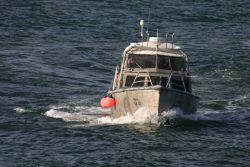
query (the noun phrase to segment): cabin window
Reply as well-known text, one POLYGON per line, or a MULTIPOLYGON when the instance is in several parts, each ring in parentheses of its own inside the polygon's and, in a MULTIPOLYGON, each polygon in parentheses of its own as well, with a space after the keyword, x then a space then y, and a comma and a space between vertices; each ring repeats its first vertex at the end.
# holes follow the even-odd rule
POLYGON ((186 62, 184 58, 182 57, 174 57, 164 56, 158 55, 158 58, 157 65, 159 69, 169 70, 178 71, 185 71, 186 69, 186 65, 185 61, 186 62))
POLYGON ((191 85, 191 80, 190 79, 186 79, 184 80, 186 91, 191 93, 192 92, 191 85))
POLYGON ((144 86, 145 77, 138 76, 140 77, 132 76, 127 76, 126 78, 125 87, 137 87, 144 86))
POLYGON ((171 70, 170 63, 170 58, 166 56, 158 56, 158 63, 157 64, 159 69, 170 70, 171 70))
POLYGON ((185 89, 183 83, 182 78, 178 76, 179 77, 176 76, 174 77, 172 77, 171 80, 171 88, 173 89, 182 90, 180 91, 185 91, 185 89))
POLYGON ((161 85, 163 86, 167 86, 168 80, 168 78, 166 77, 162 77, 161 80, 161 85))
POLYGON ((152 82, 153 85, 151 85, 150 79, 148 82, 148 86, 150 86, 159 85, 160 83, 160 77, 156 76, 151 76, 150 78, 152 82))
POLYGON ((148 82, 148 86, 153 86, 158 85, 167 86, 168 80, 168 78, 166 77, 152 76, 150 77, 153 85, 151 85, 150 79, 148 82))
POLYGON ((135 76, 127 76, 126 78, 125 87, 131 87, 133 82, 135 78, 135 76))
POLYGON ((185 71, 186 70, 186 66, 185 59, 181 57, 172 57, 170 58, 171 66, 172 70, 177 71, 185 71))
POLYGON ((135 54, 131 54, 128 56, 127 63, 127 67, 130 68, 155 68, 156 62, 156 57, 155 55, 151 55, 135 54))
POLYGON ((137 87, 144 86, 145 77, 136 77, 135 81, 134 82, 133 87, 137 87))

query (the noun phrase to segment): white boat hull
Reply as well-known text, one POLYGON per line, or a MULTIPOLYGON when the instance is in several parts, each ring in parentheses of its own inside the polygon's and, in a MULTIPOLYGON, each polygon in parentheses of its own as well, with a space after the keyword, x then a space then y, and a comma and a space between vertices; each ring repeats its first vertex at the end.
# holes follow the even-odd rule
POLYGON ((165 111, 169 111, 169 110, 174 108, 178 108, 182 110, 184 114, 194 114, 196 111, 196 107, 199 97, 195 96, 190 93, 167 88, 160 86, 151 86, 153 87, 130 88, 114 90, 109 92, 114 97, 116 101, 116 105, 111 109, 111 116, 116 118, 127 115, 128 113, 131 114, 135 113, 138 109, 142 108, 146 108, 150 113, 150 115, 158 115, 165 111))

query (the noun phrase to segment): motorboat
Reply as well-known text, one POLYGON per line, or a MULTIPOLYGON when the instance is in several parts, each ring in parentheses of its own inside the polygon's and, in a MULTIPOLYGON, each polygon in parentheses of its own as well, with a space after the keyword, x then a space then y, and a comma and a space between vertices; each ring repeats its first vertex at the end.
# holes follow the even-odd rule
POLYGON ((164 38, 158 36, 158 31, 156 37, 147 37, 147 41, 143 41, 132 43, 126 47, 122 55, 122 59, 121 64, 116 67, 112 87, 107 93, 107 94, 101 101, 101 106, 104 108, 110 108, 110 117, 117 118, 128 114, 133 115, 140 109, 145 109, 150 112, 154 116, 160 116, 163 112, 167 112, 173 109, 180 109, 185 114, 194 114, 196 111, 199 98, 192 93, 190 70, 188 64, 188 56, 182 51, 180 47, 174 44, 174 33, 167 33, 164 38))

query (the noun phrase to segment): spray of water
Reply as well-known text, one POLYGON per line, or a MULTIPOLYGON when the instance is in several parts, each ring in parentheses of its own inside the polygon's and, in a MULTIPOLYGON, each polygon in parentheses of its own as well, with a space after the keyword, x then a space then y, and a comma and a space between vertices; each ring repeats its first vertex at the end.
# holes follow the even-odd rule
POLYGON ((101 108, 99 107, 94 107, 78 106, 74 107, 62 106, 57 107, 53 106, 51 109, 44 113, 46 114, 43 115, 53 118, 57 118, 62 119, 67 122, 91 122, 91 121, 96 119, 100 113, 101 112, 101 108))
POLYGON ((103 117, 99 117, 101 118, 96 119, 96 123, 99 124, 147 124, 145 123, 153 124, 157 124, 158 122, 158 115, 156 114, 154 114, 147 109, 145 108, 140 108, 133 114, 128 113, 127 115, 119 117, 120 118, 113 118, 109 116, 103 117))
POLYGON ((104 125, 125 124, 143 124, 148 123, 157 124, 158 116, 155 114, 144 108, 139 109, 133 114, 128 113, 127 115, 116 118, 110 117, 112 116, 103 115, 102 110, 101 108, 97 107, 79 107, 79 106, 73 109, 71 109, 75 112, 61 111, 66 109, 62 107, 55 107, 45 112, 45 115, 52 118, 58 118, 62 119, 67 122, 71 121, 78 122, 88 122, 89 124, 96 125, 104 125))
POLYGON ((190 114, 188 115, 184 114, 182 110, 178 108, 175 108, 168 111, 165 111, 160 114, 152 114, 155 112, 151 112, 146 108, 140 108, 133 114, 128 113, 127 115, 118 118, 114 118, 110 116, 104 115, 102 109, 99 107, 75 106, 77 107, 58 106, 60 107, 53 107, 43 114, 49 117, 61 119, 67 122, 78 122, 82 124, 87 124, 91 126, 96 125, 105 125, 128 124, 138 124, 140 125, 145 124, 149 124, 160 125, 169 121, 181 120, 204 121, 231 121, 229 120, 239 121, 250 118, 250 112, 247 110, 237 110, 233 112, 232 111, 228 112, 228 111, 223 112, 217 111, 219 112, 213 111, 200 111, 194 114, 190 114))
POLYGON ((36 112, 34 111, 20 107, 16 107, 18 108, 14 108, 14 109, 16 112, 17 113, 27 113, 36 112))

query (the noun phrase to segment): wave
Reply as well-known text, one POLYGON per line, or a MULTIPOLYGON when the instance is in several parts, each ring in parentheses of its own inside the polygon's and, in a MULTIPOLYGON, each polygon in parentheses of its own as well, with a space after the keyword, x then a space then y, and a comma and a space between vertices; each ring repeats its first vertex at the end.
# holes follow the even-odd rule
POLYGON ((142 108, 138 109, 134 114, 130 114, 128 113, 127 115, 116 118, 111 117, 106 113, 110 112, 106 110, 103 113, 103 110, 99 107, 95 107, 77 106, 73 108, 68 106, 61 106, 59 107, 55 107, 47 111, 46 111, 44 115, 53 118, 58 118, 68 122, 74 121, 75 122, 81 122, 85 123, 87 122, 92 125, 104 125, 125 124, 140 124, 151 123, 156 124, 157 122, 157 115, 152 114, 148 109, 142 108), (61 111, 64 110, 68 110, 70 108, 73 110, 69 111, 61 111))
POLYGON ((216 111, 212 110, 208 111, 201 110, 194 114, 183 114, 183 111, 179 109, 171 110, 167 112, 163 112, 163 118, 164 116, 166 117, 174 120, 175 119, 182 119, 196 121, 217 121, 221 122, 226 121, 243 121, 249 118, 250 118, 250 109, 245 108, 237 108, 236 110, 232 110, 228 111, 229 110, 221 111, 216 111))
POLYGON ((94 119, 98 116, 101 110, 101 108, 99 107, 94 107, 78 106, 74 107, 66 106, 60 106, 58 107, 54 107, 51 109, 45 112, 45 116, 53 118, 58 118, 63 120, 67 122, 89 122, 94 119))
POLYGON ((171 110, 162 112, 159 116, 155 114, 146 108, 140 108, 133 114, 128 113, 127 115, 118 118, 114 118, 108 115, 106 110, 104 113, 100 107, 74 106, 76 107, 62 106, 59 107, 55 107, 45 112, 44 116, 45 115, 52 118, 62 119, 66 122, 76 122, 86 126, 86 125, 90 126, 99 125, 108 125, 135 124, 139 125, 148 124, 153 124, 159 126, 166 123, 168 121, 170 121, 170 124, 177 120, 194 121, 198 122, 217 121, 221 122, 228 121, 243 121, 250 118, 250 114, 249 109, 245 109, 230 111, 223 111, 225 112, 217 111, 201 111, 201 110, 194 114, 184 114, 182 110, 178 108, 172 109, 171 110))
POLYGON ((97 124, 158 124, 158 115, 154 114, 156 112, 152 112, 146 108, 140 108, 133 114, 128 113, 127 115, 119 117, 120 118, 113 118, 109 116, 101 117, 96 120, 97 124))
POLYGON ((250 93, 246 93, 248 94, 238 96, 233 99, 229 100, 225 108, 229 111, 233 111, 238 110, 240 109, 238 103, 247 103, 248 99, 249 101, 250 93))
POLYGON ((204 119, 203 120, 213 121, 217 121, 221 122, 226 121, 231 121, 240 122, 246 120, 250 118, 250 109, 245 109, 241 108, 241 109, 234 110, 221 112, 212 112, 202 115, 205 117, 203 117, 204 119))
POLYGON ((12 109, 16 111, 16 113, 27 113, 36 112, 34 111, 20 107, 15 107, 17 108, 12 109))

